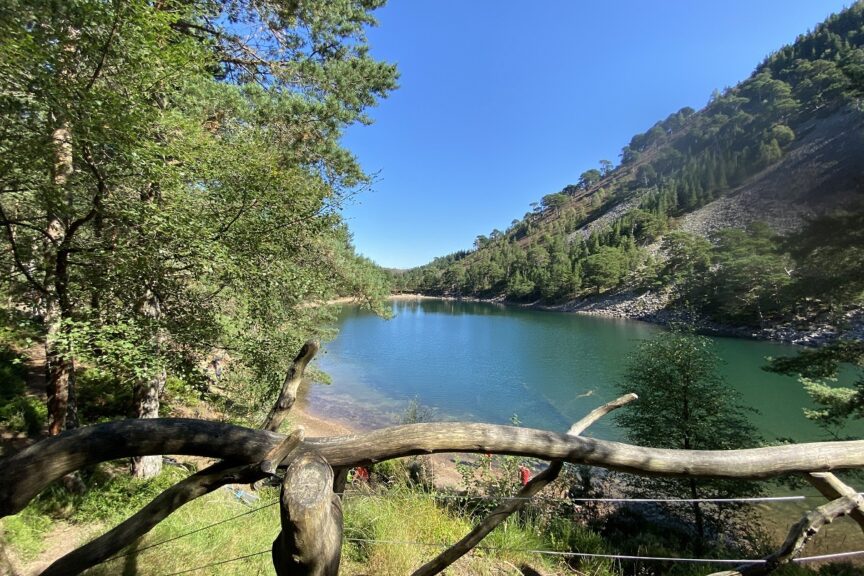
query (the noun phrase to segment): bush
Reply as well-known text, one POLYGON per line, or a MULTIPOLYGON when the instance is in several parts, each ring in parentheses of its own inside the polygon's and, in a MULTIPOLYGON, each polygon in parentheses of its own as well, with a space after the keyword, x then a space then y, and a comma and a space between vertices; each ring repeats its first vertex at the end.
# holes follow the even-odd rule
POLYGON ((0 404, 0 421, 9 431, 26 433, 29 437, 38 435, 47 419, 47 409, 44 403, 35 397, 21 396, 0 404))
POLYGON ((78 389, 78 412, 82 425, 98 423, 129 416, 133 405, 132 387, 119 381, 115 376, 105 371, 94 368, 88 368, 79 371, 76 375, 76 382, 78 389))
POLYGON ((0 423, 13 432, 25 432, 29 435, 35 435, 39 433, 43 424, 47 419, 46 409, 38 399, 26 396, 26 386, 27 370, 22 357, 17 354, 10 346, 0 344, 0 423))

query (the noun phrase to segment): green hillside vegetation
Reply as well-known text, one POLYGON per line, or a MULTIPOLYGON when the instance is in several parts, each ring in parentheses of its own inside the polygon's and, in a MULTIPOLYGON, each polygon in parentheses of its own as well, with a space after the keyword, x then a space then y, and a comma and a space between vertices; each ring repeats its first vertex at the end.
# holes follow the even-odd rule
POLYGON ((35 324, 47 353, 49 433, 91 421, 76 411, 76 380, 86 368, 110 375, 110 388, 125 389, 131 415, 155 417, 167 381, 173 376, 194 390, 219 372, 223 388, 244 390, 230 404, 251 419, 278 389, 287 364, 304 339, 321 334, 332 311, 316 304, 349 294, 375 307, 388 291, 385 276, 371 262, 356 255, 338 209, 344 197, 370 181, 351 154, 338 144, 345 126, 370 122, 363 112, 396 87, 396 67, 370 58, 363 33, 378 2, 325 4, 270 2, 37 2, 16 0, 4 4, 0 31, 0 297, 12 315, 35 324))
MULTIPOLYGON (((637 135, 623 149, 618 167, 603 159, 599 168, 584 171, 577 183, 542 197, 529 213, 506 229, 477 237, 473 249, 438 258, 423 267, 393 274, 397 289, 458 296, 499 297, 517 301, 562 302, 628 288, 645 290, 672 287, 676 299, 721 320, 755 324, 797 313, 840 308, 857 302, 862 286, 854 271, 862 269, 861 242, 854 221, 860 218, 855 201, 861 198, 860 168, 842 158, 833 180, 813 182, 804 194, 785 197, 791 213, 801 203, 815 220, 782 237, 761 224, 713 234, 709 242, 678 229, 685 216, 744 185, 779 163, 801 140, 829 119, 841 116, 857 146, 863 135, 861 99, 864 94, 864 4, 858 2, 765 59, 745 82, 713 95, 704 110, 684 108, 637 135), (829 241, 824 231, 833 226, 833 242, 846 244, 832 253, 843 256, 824 268, 821 242, 829 241), (849 193, 838 206, 836 191, 849 193)), ((828 166, 831 157, 818 160, 828 166)))
MULTIPOLYGON (((365 112, 396 88, 397 69, 371 57, 364 32, 381 0, 334 2, 271 0, 8 1, 0 21, 0 339, 0 457, 67 428, 129 417, 191 416, 259 426, 301 341, 330 334, 334 299, 348 295, 384 316, 390 289, 556 303, 629 289, 664 292, 673 304, 735 323, 767 323, 792 315, 805 317, 855 306, 864 290, 864 212, 827 202, 833 190, 815 186, 793 202, 817 208, 803 226, 778 232, 762 222, 715 232, 708 240, 681 227, 686 217, 782 163, 825 121, 843 116, 851 134, 864 134, 864 3, 860 2, 768 58, 740 85, 714 96, 704 110, 683 109, 630 140, 617 167, 606 159, 559 192, 546 195, 508 229, 477 237, 474 249, 442 257, 421 268, 388 274, 355 252, 339 209, 343 200, 372 181, 340 140, 347 125, 370 122, 365 112)), ((777 534, 758 534, 756 513, 722 515, 713 506, 616 507, 584 500, 634 491, 678 497, 753 495, 762 489, 733 482, 640 481, 569 465, 546 493, 502 524, 473 553, 450 569, 453 574, 540 573, 703 575, 717 567, 575 555, 758 556, 774 548, 777 534)), ((495 505, 520 489, 518 466, 536 461, 486 454, 459 465, 463 484, 444 487, 412 482, 411 471, 423 458, 375 463, 369 481, 352 483, 345 498, 345 574, 405 574, 466 533, 495 505)), ((87 467, 46 489, 22 511, 0 521, 0 571, 37 567, 127 517, 165 489, 206 464, 204 458, 147 457, 87 467)), ((258 513, 228 490, 219 490, 183 507, 117 557, 93 569, 89 574, 162 574, 205 569, 208 574, 274 573, 268 547, 279 527, 274 488, 257 491, 258 513)), ((688 334, 668 334, 646 344, 629 361, 623 392, 637 386, 647 405, 685 431, 683 448, 732 448, 758 444, 742 407, 721 385, 707 341, 688 334), (725 421, 693 426, 690 400, 670 405, 676 386, 700 393, 692 413, 725 421)), ((843 362, 864 366, 862 347, 842 345, 771 366, 809 380, 825 426, 864 414, 864 382, 839 391, 826 385, 843 362)), ((624 412, 619 421, 640 444, 667 445, 639 414, 624 412)), ((790 566, 776 574, 853 574, 852 565, 790 566)), ((424 410, 414 404, 404 421, 422 421, 424 410)), ((828 181, 845 187, 849 166, 828 181)))

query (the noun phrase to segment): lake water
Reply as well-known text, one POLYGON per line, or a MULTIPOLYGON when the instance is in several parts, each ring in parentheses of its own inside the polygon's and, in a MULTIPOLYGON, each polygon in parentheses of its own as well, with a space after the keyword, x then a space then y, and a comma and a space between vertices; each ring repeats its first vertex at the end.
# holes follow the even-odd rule
MULTIPOLYGON (((339 336, 324 346, 317 365, 332 377, 332 385, 313 384, 302 392, 300 402, 313 413, 342 419, 362 429, 395 423, 413 398, 436 411, 438 419, 509 423, 515 414, 522 425, 562 432, 592 409, 620 395, 615 384, 621 381, 626 359, 638 342, 663 329, 646 323, 526 309, 483 303, 432 300, 393 302, 394 318, 386 321, 352 306, 344 307, 339 317, 339 336)), ((802 407, 811 405, 797 380, 762 371, 767 356, 793 355, 798 350, 794 346, 729 338, 714 338, 726 380, 741 392, 744 402, 762 413, 755 421, 767 441, 784 436, 799 441, 824 439, 819 428, 802 416, 802 407)), ((609 439, 622 439, 611 418, 605 418, 590 428, 589 435, 609 439)), ((861 437, 864 424, 849 432, 861 437)))

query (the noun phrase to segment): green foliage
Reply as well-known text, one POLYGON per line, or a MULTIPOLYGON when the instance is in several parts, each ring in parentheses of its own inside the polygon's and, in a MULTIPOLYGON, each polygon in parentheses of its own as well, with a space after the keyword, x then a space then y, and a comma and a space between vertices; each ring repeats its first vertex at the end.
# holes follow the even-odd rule
POLYGON ((76 382, 78 386, 78 405, 79 415, 82 424, 93 424, 119 418, 124 418, 130 415, 132 404, 132 387, 121 381, 111 373, 105 370, 96 368, 88 368, 78 372, 76 376, 76 382))
POLYGON ((30 436, 38 435, 47 419, 47 410, 44 404, 34 397, 20 396, 0 403, 0 423, 11 432, 22 432, 30 436))
POLYGON ((4 191, 0 205, 0 266, 14 272, 2 280, 2 290, 20 310, 38 304, 49 311, 43 329, 66 358, 97 367, 127 387, 143 385, 165 370, 182 377, 200 370, 217 351, 231 349, 230 368, 261 385, 255 400, 263 403, 275 391, 292 354, 306 338, 320 336, 331 313, 326 307, 308 305, 350 294, 377 311, 389 288, 384 274, 355 253, 338 211, 344 199, 371 182, 339 141, 346 125, 370 122, 364 111, 395 88, 396 68, 371 58, 364 33, 379 2, 315 3, 224 1, 203 3, 101 2, 92 0, 58 3, 12 0, 0 21, 0 185, 4 191))
POLYGON ((624 255, 619 249, 607 246, 603 246, 596 253, 589 256, 585 259, 584 266, 585 277, 587 282, 595 286, 598 294, 605 288, 617 286, 623 278, 626 268, 625 259, 624 255))
MULTIPOLYGON (((859 117, 864 75, 864 7, 858 2, 770 56, 739 85, 714 94, 704 110, 682 109, 632 138, 622 151, 622 166, 615 169, 609 161, 601 161, 601 170, 584 170, 577 183, 565 186, 560 192, 546 195, 503 233, 479 236, 474 250, 434 260, 429 265, 398 274, 401 288, 435 294, 494 296, 503 294, 516 300, 562 301, 623 286, 634 287, 653 275, 638 247, 649 245, 665 234, 672 219, 709 203, 781 159, 800 135, 823 116, 844 110, 859 117), (625 202, 636 208, 620 214, 625 202)), ((859 231, 864 228, 851 214, 846 217, 848 234, 830 237, 831 226, 843 226, 839 218, 825 220, 822 234, 812 225, 812 244, 791 235, 788 246, 766 231, 730 232, 718 236, 719 250, 711 250, 711 263, 705 260, 707 246, 680 236, 670 241, 674 262, 656 278, 662 283, 673 282, 675 299, 722 321, 751 324, 772 322, 798 308, 809 298, 849 301, 852 291, 859 299, 862 292, 859 231), (790 257, 799 264, 800 278, 790 280, 790 257), (833 286, 834 278, 849 279, 842 290, 833 286), (831 273, 820 274, 820 264, 830 262, 831 273), (750 274, 756 286, 746 284, 750 274)))
POLYGON ((463 510, 475 516, 481 517, 496 507, 502 500, 511 496, 517 492, 521 486, 519 472, 519 467, 523 460, 513 456, 504 456, 484 454, 471 463, 461 462, 457 465, 457 469, 462 477, 462 482, 467 494, 466 498, 463 503, 463 510))
POLYGON ((766 226, 758 223, 751 226, 749 230, 731 229, 721 231, 718 236, 717 248, 713 254, 717 268, 712 272, 710 304, 721 318, 738 319, 749 319, 755 316, 760 322, 782 312, 784 301, 781 296, 792 280, 787 271, 792 263, 779 249, 779 238, 766 226))
POLYGON ((661 280, 667 285, 672 286, 678 300, 684 302, 690 302, 697 298, 703 282, 711 268, 711 256, 712 246, 708 240, 677 230, 671 232, 663 238, 662 248, 667 257, 660 274, 661 280))
POLYGON ((26 388, 27 369, 23 357, 0 340, 0 425, 12 432, 22 432, 33 436, 40 432, 43 424, 46 420, 46 407, 35 398, 25 394, 26 388))
POLYGON ((819 407, 815 410, 805 409, 805 415, 819 424, 832 437, 838 437, 837 429, 841 427, 848 418, 864 418, 864 343, 856 340, 842 340, 814 350, 803 350, 795 356, 772 359, 766 369, 773 372, 789 375, 797 376, 813 401, 819 407), (857 379, 852 387, 836 386, 836 377, 842 366, 856 370, 857 379))
MULTIPOLYGON (((748 421, 747 413, 752 410, 743 406, 736 392, 722 380, 717 371, 719 360, 709 339, 684 332, 671 332, 662 334, 641 344, 628 360, 624 378, 619 387, 622 393, 635 392, 640 399, 616 414, 616 422, 625 430, 628 440, 638 445, 655 447, 700 450, 726 450, 752 447, 760 443, 755 427, 748 421)), ((761 493, 761 488, 755 483, 724 480, 641 478, 631 479, 633 494, 685 498, 728 498, 761 493)), ((716 538, 725 533, 741 533, 746 523, 738 522, 746 517, 746 509, 734 506, 717 507, 704 504, 692 504, 670 511, 675 515, 685 518, 694 528, 698 541, 704 543, 709 536, 716 538)))
POLYGON ((842 211, 812 219, 800 230, 784 238, 783 246, 790 254, 795 263, 795 281, 794 292, 797 299, 817 300, 825 304, 830 309, 842 309, 849 305, 861 304, 864 293, 864 210, 842 211))

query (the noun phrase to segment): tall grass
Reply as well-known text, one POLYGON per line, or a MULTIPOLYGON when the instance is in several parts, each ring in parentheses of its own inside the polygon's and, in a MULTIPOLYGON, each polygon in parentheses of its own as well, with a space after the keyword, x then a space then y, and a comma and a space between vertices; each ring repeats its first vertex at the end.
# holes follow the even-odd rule
MULTIPOLYGON (((259 500, 250 506, 241 502, 228 490, 220 489, 181 508, 117 558, 92 569, 86 574, 95 575, 134 574, 142 576, 158 576, 209 565, 197 573, 219 576, 274 574, 269 548, 280 529, 276 488, 258 491, 259 500), (190 535, 183 535, 247 512, 252 512, 190 535), (263 553, 230 563, 210 565, 259 552, 263 553), (167 544, 149 547, 179 536, 167 544)), ((440 506, 431 495, 401 487, 379 492, 349 493, 343 502, 346 540, 343 550, 342 574, 379 574, 383 576, 408 574, 466 534, 471 528, 469 521, 440 506), (374 540, 378 542, 356 542, 349 539, 374 540)), ((1 523, 8 544, 19 558, 32 560, 42 552, 40 544, 50 529, 51 517, 67 513, 66 520, 84 527, 99 524, 108 527, 115 525, 133 513, 164 488, 182 478, 184 473, 176 468, 166 468, 162 475, 150 481, 138 481, 121 474, 111 475, 111 470, 102 470, 88 478, 89 492, 71 503, 56 493, 45 494, 19 515, 5 519, 1 523)), ((531 565, 545 573, 556 564, 532 554, 510 550, 540 549, 552 545, 536 530, 513 521, 504 524, 483 542, 492 549, 475 550, 457 563, 448 574, 493 574, 514 572, 512 566, 531 565)))

